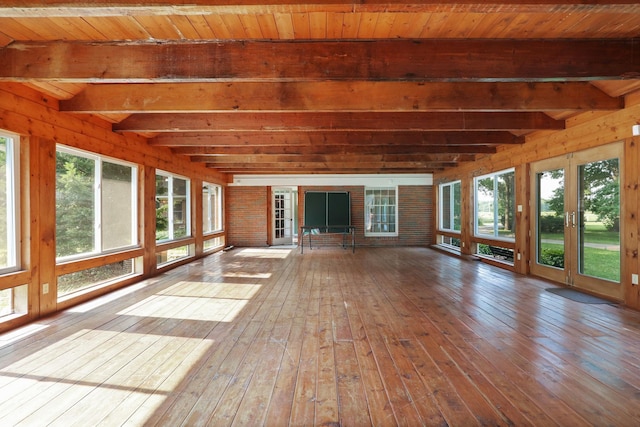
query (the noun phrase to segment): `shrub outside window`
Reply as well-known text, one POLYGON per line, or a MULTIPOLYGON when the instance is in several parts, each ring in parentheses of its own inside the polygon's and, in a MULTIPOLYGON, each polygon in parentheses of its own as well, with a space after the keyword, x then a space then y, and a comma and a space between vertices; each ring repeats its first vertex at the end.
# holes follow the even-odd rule
POLYGON ((474 182, 475 190, 475 235, 491 238, 495 238, 512 241, 515 240, 515 175, 514 170, 508 170, 475 178, 474 182))
POLYGON ((398 221, 397 208, 398 204, 397 193, 398 195, 397 187, 392 187, 388 188, 365 188, 365 236, 398 236, 398 221))
POLYGON ((18 186, 18 139, 10 134, 0 132, 0 274, 17 270, 19 267, 19 241, 18 186))
POLYGON ((174 240, 190 236, 191 232, 190 219, 190 181, 185 178, 158 171, 156 175, 156 240, 157 242, 174 240))
POLYGON ((56 157, 56 255, 58 260, 86 256, 92 256, 100 253, 113 251, 137 245, 137 167, 129 164, 104 158, 93 154, 58 146, 56 157))

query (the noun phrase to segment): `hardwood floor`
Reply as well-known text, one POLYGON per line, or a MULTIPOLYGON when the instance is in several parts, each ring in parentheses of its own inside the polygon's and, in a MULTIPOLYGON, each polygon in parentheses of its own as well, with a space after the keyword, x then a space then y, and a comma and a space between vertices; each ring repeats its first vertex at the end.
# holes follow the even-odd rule
POLYGON ((610 304, 581 304, 544 291, 551 284, 424 248, 357 249, 355 254, 338 248, 320 248, 300 254, 298 249, 240 249, 218 254, 0 336, 0 425, 11 425, 132 425, 187 426, 210 425, 282 426, 493 425, 625 426, 640 425, 640 313, 610 304))

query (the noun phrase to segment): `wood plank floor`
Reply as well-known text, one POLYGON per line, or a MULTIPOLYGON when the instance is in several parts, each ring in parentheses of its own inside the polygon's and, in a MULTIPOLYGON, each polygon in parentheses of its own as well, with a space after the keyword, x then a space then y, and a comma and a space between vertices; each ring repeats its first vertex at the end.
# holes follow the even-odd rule
POLYGON ((610 304, 581 304, 544 291, 551 284, 424 248, 357 249, 355 254, 338 248, 320 248, 300 254, 298 249, 240 249, 218 254, 0 336, 0 425, 116 426, 125 425, 302 426, 483 425, 640 426, 640 313, 610 304))

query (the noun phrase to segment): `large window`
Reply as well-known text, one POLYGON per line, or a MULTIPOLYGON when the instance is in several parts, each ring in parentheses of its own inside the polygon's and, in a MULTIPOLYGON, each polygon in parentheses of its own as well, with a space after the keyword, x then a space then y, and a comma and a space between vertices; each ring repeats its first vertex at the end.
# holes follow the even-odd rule
POLYGON ((222 216, 222 187, 219 185, 210 184, 205 182, 203 185, 203 232, 204 234, 222 231, 223 227, 222 216))
POLYGON ((19 246, 18 200, 17 196, 18 180, 18 139, 12 135, 0 131, 0 273, 4 273, 18 269, 19 265, 19 246))
POLYGON ((190 221, 190 180, 164 172, 158 171, 156 175, 156 240, 160 242, 178 239, 190 236, 191 232, 190 221))
POLYGON ((439 225, 441 230, 446 231, 459 232, 461 229, 461 181, 451 182, 452 183, 441 184, 439 190, 439 198, 440 202, 439 211, 439 225))
POLYGON ((57 150, 56 159, 56 255, 59 260, 114 251, 137 245, 137 170, 136 166, 104 158, 100 156, 59 146, 57 150))
POLYGON ((388 188, 365 188, 365 236, 398 236, 398 218, 397 211, 398 201, 397 196, 398 192, 396 187, 388 188))
POLYGON ((515 195, 514 182, 515 174, 513 170, 508 170, 475 178, 474 182, 475 186, 475 235, 480 237, 495 238, 510 240, 515 240, 515 195))

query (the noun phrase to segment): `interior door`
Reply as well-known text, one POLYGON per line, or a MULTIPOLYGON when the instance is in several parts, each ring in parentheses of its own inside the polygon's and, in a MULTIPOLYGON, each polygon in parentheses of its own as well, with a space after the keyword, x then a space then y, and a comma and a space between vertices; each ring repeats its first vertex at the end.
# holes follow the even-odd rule
POLYGON ((290 188, 274 188, 272 191, 272 207, 273 245, 289 245, 293 244, 294 235, 295 230, 294 225, 294 190, 290 188))
POLYGON ((623 290, 620 282, 621 254, 620 191, 621 161, 623 148, 622 144, 613 144, 605 147, 582 151, 568 156, 538 162, 532 165, 532 237, 532 273, 544 277, 595 293, 621 300, 623 290))

